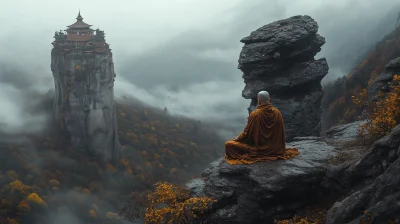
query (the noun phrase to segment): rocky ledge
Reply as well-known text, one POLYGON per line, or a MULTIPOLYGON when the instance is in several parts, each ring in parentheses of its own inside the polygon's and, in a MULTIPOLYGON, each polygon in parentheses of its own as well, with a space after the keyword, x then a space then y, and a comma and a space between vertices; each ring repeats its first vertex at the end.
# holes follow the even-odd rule
POLYGON ((252 32, 249 36, 242 39, 244 45, 239 58, 239 67, 242 71, 245 85, 242 95, 244 98, 252 100, 249 108, 249 112, 255 109, 257 102, 256 98, 259 91, 266 90, 270 93, 272 102, 281 111, 285 121, 287 141, 291 141, 296 136, 318 136, 320 131, 320 119, 321 111, 320 104, 323 93, 320 83, 321 79, 328 73, 328 65, 325 58, 315 60, 314 56, 321 50, 321 46, 325 43, 325 39, 317 33, 318 29, 318 25, 310 16, 295 16, 287 19, 277 21, 264 26, 252 32))
POLYGON ((400 125, 394 128, 391 134, 377 141, 369 148, 351 146, 351 142, 357 141, 357 127, 362 121, 337 126, 330 129, 326 138, 314 137, 306 137, 296 138, 288 146, 298 147, 302 154, 293 159, 285 161, 276 161, 246 165, 237 165, 231 166, 222 158, 214 162, 202 173, 202 177, 191 181, 186 185, 192 192, 193 196, 207 195, 215 198, 217 202, 211 210, 206 223, 273 223, 273 219, 293 216, 295 212, 317 201, 322 201, 333 193, 341 196, 327 212, 327 224, 347 223, 351 224, 364 223, 378 224, 387 222, 400 223, 400 125), (333 162, 343 156, 345 161, 333 162), (365 221, 370 218, 370 222, 365 221))
POLYGON ((213 197, 218 201, 209 217, 208 223, 258 223, 271 221, 276 217, 283 217, 291 214, 297 209, 301 208, 327 193, 325 188, 320 185, 323 180, 327 168, 325 164, 328 159, 336 155, 337 152, 334 147, 329 145, 317 137, 306 137, 297 140, 287 145, 299 148, 301 154, 293 159, 285 161, 281 160, 277 161, 247 165, 237 165, 231 166, 222 158, 214 162, 202 173, 202 177, 193 180, 186 185, 192 190, 194 196, 200 196, 205 195, 213 197))

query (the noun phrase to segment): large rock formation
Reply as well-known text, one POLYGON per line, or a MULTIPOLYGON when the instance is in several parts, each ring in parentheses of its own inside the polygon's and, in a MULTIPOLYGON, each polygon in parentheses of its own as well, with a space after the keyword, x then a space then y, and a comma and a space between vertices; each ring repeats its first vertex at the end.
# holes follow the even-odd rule
POLYGON ((249 112, 255 109, 257 102, 257 95, 259 91, 266 90, 270 93, 272 104, 281 110, 285 122, 287 138, 288 142, 296 136, 318 136, 320 131, 320 120, 321 110, 320 103, 323 95, 320 83, 321 79, 328 73, 328 65, 325 58, 315 60, 314 56, 321 50, 321 46, 325 43, 325 39, 321 36, 317 34, 318 26, 316 22, 309 16, 296 16, 286 19, 277 21, 259 28, 240 41, 245 44, 240 54, 239 63, 239 68, 243 73, 243 78, 246 85, 242 93, 243 98, 252 100, 249 108, 249 112))
POLYGON ((300 148, 301 154, 293 159, 286 161, 278 161, 261 163, 257 163, 250 165, 237 165, 231 166, 222 158, 214 162, 202 173, 202 177, 193 180, 186 185, 192 190, 194 196, 200 196, 205 195, 213 197, 218 201, 210 215, 207 223, 273 223, 274 218, 292 214, 297 209, 301 208, 308 204, 312 203, 315 199, 327 193, 325 187, 321 186, 327 168, 326 161, 337 153, 335 148, 329 145, 318 137, 305 137, 288 144, 291 146, 300 148))
POLYGON ((74 145, 87 151, 97 155, 102 155, 106 159, 116 159, 119 155, 119 145, 117 133, 116 112, 113 87, 115 74, 111 51, 104 38, 104 32, 97 29, 95 34, 88 24, 84 23, 79 13, 76 23, 68 26, 67 33, 61 31, 55 33, 54 47, 51 53, 51 68, 54 78, 55 86, 54 109, 54 117, 56 122, 62 130, 66 131, 74 145))

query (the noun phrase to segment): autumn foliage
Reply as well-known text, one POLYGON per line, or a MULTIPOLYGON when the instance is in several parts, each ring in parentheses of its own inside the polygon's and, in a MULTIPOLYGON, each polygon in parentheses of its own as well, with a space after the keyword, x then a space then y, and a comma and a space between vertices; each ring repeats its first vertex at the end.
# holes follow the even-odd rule
POLYGON ((364 140, 369 141, 373 141, 390 133, 391 129, 400 123, 400 77, 394 74, 393 80, 390 84, 391 91, 387 93, 380 92, 378 96, 378 100, 374 101, 368 100, 367 92, 366 89, 363 89, 358 96, 353 96, 352 98, 355 104, 356 105, 365 109, 366 115, 366 123, 360 125, 358 130, 359 134, 364 140))
POLYGON ((121 212, 121 215, 126 219, 130 221, 137 219, 141 219, 147 224, 154 224, 191 223, 195 220, 198 219, 204 215, 216 201, 214 199, 205 196, 201 197, 190 197, 190 193, 188 190, 181 186, 165 182, 161 183, 157 183, 154 185, 155 189, 154 191, 147 191, 133 196, 131 203, 124 208, 121 212))
MULTIPOLYGON (((10 136, 0 136, 8 141, 1 140, 0 161, 0 224, 29 223, 40 219, 40 223, 53 223, 46 219, 48 214, 58 214, 60 209, 68 209, 68 213, 77 217, 82 223, 94 224, 125 223, 118 214, 122 205, 132 191, 141 191, 152 188, 153 184, 161 181, 182 182, 195 175, 207 166, 209 162, 221 156, 221 146, 224 142, 215 133, 206 129, 213 130, 208 124, 182 117, 174 117, 160 110, 126 99, 123 103, 117 103, 117 111, 118 133, 122 151, 120 161, 111 163, 90 154, 81 149, 73 147, 66 140, 60 144, 51 128, 40 133, 32 134, 21 134, 10 136)), ((47 110, 51 113, 53 103, 49 100, 46 104, 47 110)))
POLYGON ((363 56, 350 72, 345 76, 335 81, 324 86, 324 97, 322 100, 323 116, 323 120, 325 128, 329 128, 333 125, 347 123, 355 121, 360 114, 362 113, 363 109, 353 103, 352 96, 358 95, 362 90, 367 88, 376 77, 383 72, 386 65, 390 60, 400 57, 400 28, 398 28, 384 37, 367 55, 363 56))

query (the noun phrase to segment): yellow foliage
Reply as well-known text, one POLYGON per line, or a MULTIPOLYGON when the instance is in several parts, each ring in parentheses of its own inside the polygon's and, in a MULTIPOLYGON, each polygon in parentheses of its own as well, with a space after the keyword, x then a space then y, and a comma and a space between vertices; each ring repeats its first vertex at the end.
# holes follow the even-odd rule
POLYGON ((23 194, 28 194, 31 189, 29 186, 25 185, 19 180, 14 180, 16 181, 11 182, 9 185, 12 192, 17 191, 23 194))
POLYGON ((31 209, 29 205, 26 200, 24 200, 20 202, 17 207, 20 212, 25 213, 30 211, 31 209))
POLYGON ((215 200, 209 197, 200 197, 190 198, 190 194, 189 191, 179 186, 164 182, 155 184, 155 192, 150 192, 147 196, 149 203, 146 209, 145 215, 144 219, 145 223, 169 223, 167 224, 176 223, 186 223, 194 219, 205 212, 210 208, 212 204, 216 202, 215 200))
POLYGON ((366 141, 373 141, 379 138, 389 134, 392 128, 399 124, 400 120, 400 77, 394 74, 393 82, 390 86, 391 88, 391 92, 385 94, 380 91, 377 102, 369 102, 367 96, 367 92, 365 88, 358 96, 352 96, 353 101, 355 105, 366 108, 367 114, 367 122, 359 126, 358 131, 359 135, 366 141))
POLYGON ((176 172, 178 170, 175 168, 171 168, 170 172, 171 174, 176 172))
POLYGON ((90 210, 89 211, 89 216, 94 219, 98 218, 97 217, 97 216, 96 212, 92 209, 90 210))
POLYGON ((316 222, 311 222, 306 219, 307 218, 303 218, 301 217, 295 216, 293 219, 277 221, 276 219, 274 222, 274 224, 319 224, 316 222))
POLYGON ((49 179, 49 185, 53 187, 58 187, 60 185, 59 181, 55 179, 51 179, 50 181, 49 179))
POLYGON ((106 214, 106 218, 111 220, 115 220, 118 219, 118 214, 111 212, 107 212, 106 214))
POLYGON ((32 202, 43 206, 47 206, 47 203, 36 193, 32 193, 28 195, 27 199, 32 202))
POLYGON ((91 194, 90 190, 85 188, 85 189, 82 190, 82 194, 83 193, 86 195, 90 195, 91 194))

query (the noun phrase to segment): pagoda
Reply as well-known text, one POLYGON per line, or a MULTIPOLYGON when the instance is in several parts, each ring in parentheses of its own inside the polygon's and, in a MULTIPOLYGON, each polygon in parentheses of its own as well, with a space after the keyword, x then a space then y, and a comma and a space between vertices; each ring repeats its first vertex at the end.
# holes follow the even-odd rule
POLYGON ((75 22, 65 30, 55 32, 54 41, 52 42, 53 48, 51 52, 51 68, 55 84, 55 92, 53 108, 54 122, 61 132, 60 136, 66 136, 77 150, 81 149, 85 152, 96 157, 101 156, 107 160, 114 160, 118 159, 120 152, 117 130, 116 113, 114 94, 114 83, 116 75, 114 69, 114 65, 111 50, 105 40, 104 31, 91 29, 91 25, 84 22, 83 18, 79 12, 75 22))
POLYGON ((54 36, 55 40, 52 44, 56 48, 63 48, 59 50, 67 52, 72 52, 77 53, 80 55, 84 54, 89 55, 96 53, 107 53, 112 55, 111 50, 108 45, 105 41, 105 36, 104 31, 97 29, 95 30, 91 29, 91 25, 84 22, 80 12, 80 10, 76 19, 77 21, 71 25, 67 26, 69 28, 65 30, 56 31, 54 36), (79 51, 74 51, 74 49, 77 50, 79 51))

